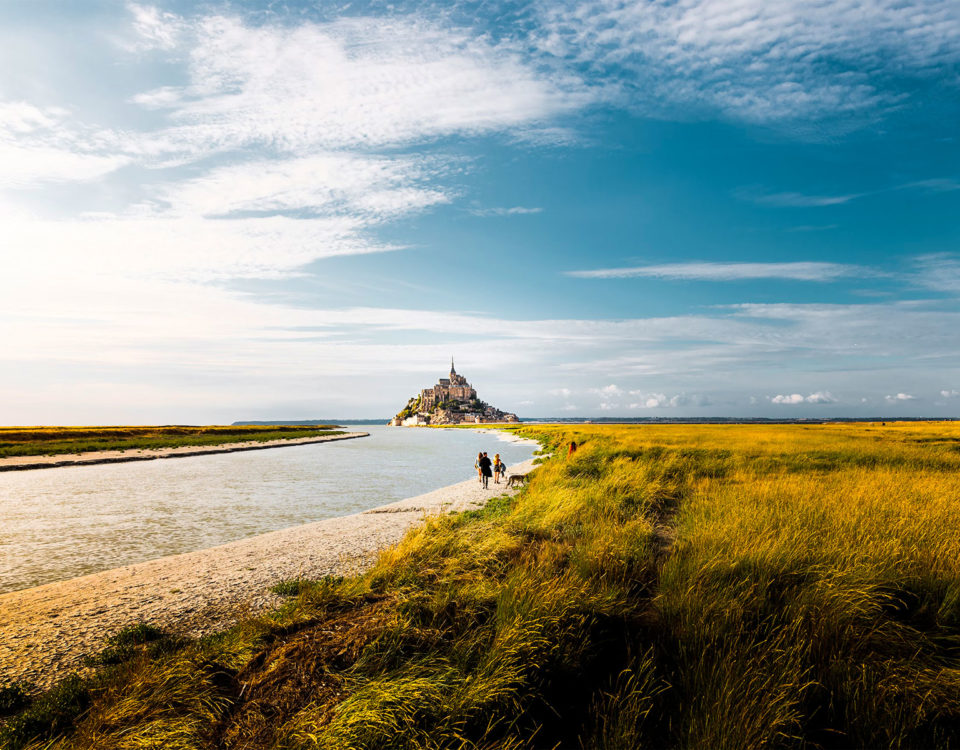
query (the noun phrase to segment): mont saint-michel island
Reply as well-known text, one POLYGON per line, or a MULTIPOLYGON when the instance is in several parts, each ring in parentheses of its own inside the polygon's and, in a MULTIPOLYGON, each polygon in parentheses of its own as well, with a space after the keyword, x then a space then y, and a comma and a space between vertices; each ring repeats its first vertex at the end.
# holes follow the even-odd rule
POLYGON ((451 359, 449 377, 439 379, 438 383, 432 387, 422 389, 419 395, 410 398, 407 404, 388 424, 392 426, 414 426, 492 423, 515 423, 520 422, 516 414, 505 412, 479 399, 476 391, 463 375, 456 373, 453 359, 451 359))

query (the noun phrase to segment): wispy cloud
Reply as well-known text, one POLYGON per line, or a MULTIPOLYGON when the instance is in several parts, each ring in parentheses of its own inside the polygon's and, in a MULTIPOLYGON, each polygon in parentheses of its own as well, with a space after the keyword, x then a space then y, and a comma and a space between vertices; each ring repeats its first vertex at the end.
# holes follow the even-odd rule
POLYGON ((516 206, 512 207, 499 207, 470 209, 470 213, 475 215, 484 217, 489 216, 505 216, 520 215, 537 214, 542 212, 544 208, 538 207, 531 207, 516 206))
POLYGON ((914 268, 908 279, 913 281, 918 286, 939 292, 960 293, 960 257, 950 253, 938 253, 916 257, 913 262, 914 268))
POLYGON ((755 188, 743 188, 734 192, 739 199, 762 205, 768 205, 782 207, 823 207, 843 204, 862 197, 867 193, 853 193, 834 195, 814 195, 795 192, 764 192, 755 188))
POLYGON ((649 109, 679 103, 717 110, 734 117, 765 123, 809 117, 819 118, 862 115, 901 105, 909 91, 890 84, 909 76, 935 81, 941 68, 960 61, 960 11, 952 0, 923 0, 914 4, 894 0, 874 0, 867 9, 860 0, 844 0, 815 4, 801 0, 701 0, 626 2, 622 0, 583 0, 579 2, 542 5, 546 31, 541 36, 540 45, 552 54, 572 56, 585 63, 622 73, 633 98, 649 109))
POLYGON ((296 212, 307 216, 330 215, 354 216, 364 221, 373 221, 427 208, 450 200, 452 195, 431 185, 443 173, 444 165, 435 160, 413 157, 382 157, 344 152, 329 152, 296 158, 274 159, 255 159, 212 169, 202 176, 163 184, 156 189, 148 204, 153 212, 178 216, 265 215, 296 212))
POLYGON ((644 277, 677 280, 712 281, 734 281, 764 279, 828 282, 847 277, 861 276, 872 272, 859 266, 824 262, 747 263, 693 262, 602 269, 570 271, 565 275, 580 278, 607 279, 644 277))
MULTIPOLYGON (((897 191, 914 191, 931 194, 952 192, 960 189, 960 180, 950 177, 940 177, 913 181, 884 187, 868 191, 839 194, 811 194, 792 191, 774 192, 757 187, 745 187, 737 189, 733 194, 739 199, 757 204, 791 208, 810 208, 840 205, 862 198, 897 191)), ((824 226, 806 226, 796 227, 791 231, 801 231, 815 229, 836 228, 836 224, 824 226)))
POLYGON ((25 101, 0 101, 0 190, 31 188, 47 183, 73 181, 84 182, 97 179, 131 162, 131 157, 109 150, 116 140, 114 134, 72 124, 69 111, 61 107, 37 107, 25 101))
POLYGON ((899 186, 902 189, 910 189, 923 191, 931 193, 945 193, 960 190, 960 179, 952 177, 946 177, 942 178, 933 178, 915 181, 899 186))

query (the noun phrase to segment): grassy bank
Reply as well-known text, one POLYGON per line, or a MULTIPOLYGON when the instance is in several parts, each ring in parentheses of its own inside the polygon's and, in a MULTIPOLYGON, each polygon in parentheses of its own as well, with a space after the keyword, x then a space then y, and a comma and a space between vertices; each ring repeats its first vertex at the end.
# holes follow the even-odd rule
POLYGON ((538 468, 528 488, 515 498, 494 500, 483 510, 433 520, 382 555, 373 569, 360 577, 285 584, 291 602, 272 616, 248 621, 220 636, 185 643, 144 627, 109 643, 96 678, 74 682, 14 710, 1 736, 10 748, 563 748, 955 747, 960 730, 960 424, 937 424, 778 426, 562 426, 517 429, 560 449, 574 439, 581 447, 568 461, 564 450, 538 468))
POLYGON ((294 426, 172 426, 61 427, 0 427, 0 457, 69 454, 108 450, 137 450, 189 446, 209 446, 248 441, 266 441, 343 434, 332 425, 302 427, 294 426))

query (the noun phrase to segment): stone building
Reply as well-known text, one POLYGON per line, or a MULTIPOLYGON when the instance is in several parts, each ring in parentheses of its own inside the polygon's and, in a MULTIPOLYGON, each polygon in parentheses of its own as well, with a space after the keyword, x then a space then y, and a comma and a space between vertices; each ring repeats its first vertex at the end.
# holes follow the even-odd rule
POLYGON ((422 411, 429 411, 440 404, 453 401, 460 402, 469 402, 477 399, 476 391, 464 377, 456 372, 453 359, 451 359, 451 366, 449 378, 441 378, 434 387, 423 389, 420 395, 422 411))
POLYGON ((399 426, 447 425, 452 424, 518 422, 518 417, 514 414, 504 412, 484 402, 480 401, 475 390, 466 378, 456 372, 452 359, 449 377, 440 379, 434 387, 422 389, 418 396, 410 399, 406 407, 389 422, 390 425, 399 426))

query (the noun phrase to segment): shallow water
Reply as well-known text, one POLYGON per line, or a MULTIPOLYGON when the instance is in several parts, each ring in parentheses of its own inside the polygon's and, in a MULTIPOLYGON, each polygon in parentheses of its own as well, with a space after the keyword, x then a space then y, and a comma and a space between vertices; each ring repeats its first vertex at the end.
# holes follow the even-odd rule
POLYGON ((361 426, 346 429, 371 433, 369 438, 186 458, 0 473, 0 594, 164 556, 201 549, 291 526, 357 512, 436 489, 474 476, 473 466, 478 450, 499 454, 508 467, 531 457, 535 444, 508 442, 509 436, 491 431, 414 429, 361 426))

